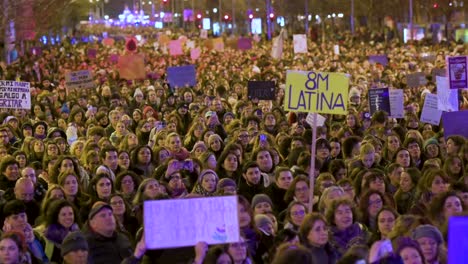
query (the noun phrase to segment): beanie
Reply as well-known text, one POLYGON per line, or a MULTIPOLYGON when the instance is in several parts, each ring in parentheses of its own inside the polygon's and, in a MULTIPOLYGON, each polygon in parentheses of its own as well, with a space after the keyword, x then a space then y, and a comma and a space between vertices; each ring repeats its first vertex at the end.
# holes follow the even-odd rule
POLYGON ((196 149, 201 147, 204 148, 204 152, 205 150, 206 152, 207 148, 204 142, 203 141, 199 141, 195 143, 192 149, 192 152, 195 152, 196 149))
POLYGON ((264 214, 256 214, 254 218, 255 226, 258 228, 264 227, 265 225, 269 224, 273 225, 271 218, 264 214))
POLYGON ((426 150, 426 147, 433 144, 438 145, 438 142, 436 138, 430 138, 426 140, 423 145, 423 149, 426 150))
POLYGON ((61 255, 62 257, 69 253, 70 252, 79 250, 83 250, 88 251, 88 245, 87 241, 84 236, 80 231, 75 231, 77 232, 70 232, 64 239, 61 246, 61 255))
POLYGON ((272 201, 268 195, 264 194, 257 194, 252 198, 252 202, 251 207, 254 208, 255 208, 256 205, 263 202, 269 203, 272 208, 273 208, 273 204, 272 201))
POLYGON ((134 97, 137 97, 135 96, 139 95, 143 97, 144 96, 142 91, 140 90, 142 89, 137 88, 134 93, 134 97))
POLYGON ((237 186, 234 180, 229 178, 224 178, 220 180, 217 185, 217 190, 218 192, 222 190, 223 188, 228 187, 232 187, 237 188, 237 186))
POLYGON ((217 173, 214 171, 210 169, 205 169, 207 170, 203 170, 200 174, 198 178, 198 183, 202 184, 201 183, 202 181, 204 176, 210 173, 215 175, 216 179, 216 183, 217 182, 219 178, 218 177, 217 173))
POLYGON ((423 225, 419 226, 413 231, 412 236, 413 239, 416 240, 420 238, 425 237, 433 238, 438 244, 442 244, 443 240, 443 237, 441 233, 435 226, 429 225, 423 225))
POLYGON ((354 96, 360 97, 361 96, 361 92, 355 87, 352 87, 349 92, 349 97, 347 98, 350 98, 354 96))

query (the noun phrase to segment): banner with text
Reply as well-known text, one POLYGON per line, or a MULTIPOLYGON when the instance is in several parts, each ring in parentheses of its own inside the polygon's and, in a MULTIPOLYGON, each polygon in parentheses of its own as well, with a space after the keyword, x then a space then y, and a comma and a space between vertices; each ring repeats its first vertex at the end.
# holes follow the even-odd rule
POLYGON ((450 88, 453 89, 463 89, 468 88, 468 56, 457 56, 455 57, 447 57, 447 65, 448 73, 450 88))
POLYGON ((185 65, 187 66, 169 67, 167 69, 167 79, 172 89, 173 88, 182 88, 186 86, 195 86, 196 84, 196 72, 195 65, 185 65))
POLYGON ((23 109, 30 110, 31 108, 30 86, 30 82, 21 82, 4 80, 0 80, 0 108, 17 109, 23 109))
POLYGON ((65 83, 68 88, 75 88, 79 89, 86 88, 94 88, 95 86, 92 74, 90 70, 81 70, 83 71, 70 72, 65 75, 65 83))
POLYGON ((346 114, 347 112, 348 91, 349 81, 348 77, 341 73, 334 73, 298 71, 288 71, 286 79, 285 100, 284 109, 288 111, 301 112, 309 112, 333 114, 346 114))
POLYGON ((144 225, 146 246, 149 249, 175 248, 180 247, 193 246, 198 242, 203 241, 211 245, 238 242, 240 238, 239 233, 238 208, 237 196, 225 196, 221 197, 203 198, 144 201, 144 225))
POLYGON ((248 98, 250 99, 269 100, 273 100, 276 98, 275 89, 276 84, 272 81, 249 81, 248 84, 248 98))

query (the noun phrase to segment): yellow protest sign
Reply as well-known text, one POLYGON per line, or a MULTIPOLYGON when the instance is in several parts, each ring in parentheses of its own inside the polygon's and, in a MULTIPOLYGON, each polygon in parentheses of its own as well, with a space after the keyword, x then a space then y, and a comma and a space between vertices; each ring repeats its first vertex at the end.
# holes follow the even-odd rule
POLYGON ((284 109, 288 111, 301 112, 306 112, 330 114, 346 114, 347 110, 348 92, 348 79, 343 73, 331 73, 299 71, 288 71, 287 73, 285 94, 284 109))

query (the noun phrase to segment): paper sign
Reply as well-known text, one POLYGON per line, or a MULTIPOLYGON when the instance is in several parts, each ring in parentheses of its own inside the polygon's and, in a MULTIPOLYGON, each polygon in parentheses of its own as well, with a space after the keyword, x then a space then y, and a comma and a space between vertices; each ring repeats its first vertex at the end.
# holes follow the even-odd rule
POLYGON ((427 79, 424 73, 420 72, 417 73, 409 74, 406 76, 407 86, 411 88, 419 87, 419 86, 428 84, 427 83, 427 79))
POLYGON ((390 114, 390 100, 389 89, 387 88, 372 88, 374 89, 369 89, 368 94, 368 98, 370 111, 371 115, 378 111, 384 111, 390 114))
POLYGON ((128 80, 143 79, 146 77, 146 72, 144 64, 144 57, 140 55, 136 54, 131 54, 129 55, 123 55, 119 57, 118 66, 120 78, 128 80))
POLYGON ((404 99, 403 90, 399 89, 392 89, 389 91, 390 99, 390 113, 391 113, 390 117, 395 118, 404 118, 404 99))
POLYGON ((115 41, 113 38, 105 38, 102 40, 102 44, 105 46, 109 46, 109 47, 114 45, 115 41))
POLYGON ((448 264, 468 263, 468 254, 466 254, 466 250, 468 247, 468 237, 466 234, 466 230, 468 230, 468 217, 464 216, 449 217, 448 232, 448 264))
POLYGON ((144 225, 146 248, 151 249, 176 248, 181 247, 193 246, 199 242, 203 241, 210 245, 217 244, 223 244, 235 242, 239 242, 240 237, 239 232, 238 207, 237 196, 223 196, 219 197, 163 200, 144 201, 144 225))
POLYGON ((455 57, 447 57, 447 66, 449 78, 450 89, 463 89, 468 88, 468 56, 459 56, 455 57))
POLYGON ((458 99, 458 90, 449 88, 449 82, 447 77, 443 77, 437 76, 437 87, 438 109, 440 110, 449 112, 453 111, 457 111, 459 110, 458 99))
POLYGON ((194 49, 195 47, 195 41, 189 40, 186 42, 186 47, 189 49, 194 49))
POLYGON ((204 29, 203 28, 200 32, 200 38, 205 39, 209 38, 208 37, 208 31, 204 29))
POLYGON ((214 50, 219 51, 224 51, 224 42, 222 38, 216 38, 212 40, 213 42, 213 46, 214 50))
POLYGON ((295 54, 300 53, 306 53, 308 52, 307 43, 307 38, 305 34, 297 34, 293 35, 294 52, 295 54))
POLYGON ((280 59, 282 58, 283 50, 283 34, 278 35, 280 36, 274 38, 273 41, 272 52, 271 54, 272 58, 276 59, 280 59))
POLYGON ((339 55, 340 54, 340 50, 339 45, 334 45, 334 53, 335 55, 339 55))
POLYGON ((195 66, 193 65, 185 65, 187 66, 172 67, 168 67, 167 70, 167 79, 169 83, 172 88, 181 88, 187 86, 195 86, 196 84, 196 73, 195 66))
POLYGON ((180 39, 178 40, 173 40, 169 42, 169 52, 171 56, 173 56, 182 55, 183 53, 182 48, 182 44, 180 39))
POLYGON ((31 99, 30 82, 21 82, 4 80, 0 80, 0 108, 17 109, 22 109, 31 110, 31 99))
POLYGON ((95 49, 89 49, 88 48, 87 53, 88 58, 93 59, 95 59, 97 55, 97 50, 95 49))
POLYGON ((437 76, 446 77, 446 69, 436 68, 434 68, 431 73, 432 75, 432 81, 435 82, 437 78, 437 76))
POLYGON ((285 100, 284 108, 288 111, 299 112, 310 112, 334 114, 346 114, 347 112, 348 90, 349 80, 343 73, 334 73, 298 71, 288 71, 286 79, 285 100))
POLYGON ((448 136, 455 135, 461 135, 465 137, 466 138, 468 138, 468 121, 467 123, 468 115, 468 111, 458 111, 456 112, 444 112, 442 115, 442 120, 444 128, 444 137, 447 138, 448 136))
POLYGON ((249 99, 270 100, 275 100, 276 96, 275 91, 276 84, 272 81, 249 81, 248 84, 248 97, 249 99))
MULTIPOLYGON (((317 126, 324 126, 326 119, 327 118, 319 114, 317 114, 316 123, 317 126)), ((308 113, 308 114, 306 118, 306 122, 312 127, 313 127, 313 113, 308 113)))
POLYGON ((421 114, 420 121, 424 123, 427 123, 435 125, 439 125, 442 113, 442 111, 438 110, 437 99, 437 95, 432 94, 428 93, 425 97, 424 105, 421 114))
POLYGON ((388 59, 387 55, 371 55, 368 57, 368 61, 372 64, 374 64, 378 63, 384 66, 384 67, 388 65, 388 59))
POLYGON ((192 60, 196 60, 200 57, 201 53, 201 49, 199 48, 195 48, 191 50, 191 58, 192 60))
POLYGON ((95 85, 91 71, 87 70, 84 70, 80 71, 70 72, 65 75, 65 83, 68 89, 69 88, 74 88, 78 89, 93 88, 95 87, 95 85))
POLYGON ((252 47, 252 39, 250 38, 239 38, 237 44, 237 48, 240 50, 250 50, 252 47))

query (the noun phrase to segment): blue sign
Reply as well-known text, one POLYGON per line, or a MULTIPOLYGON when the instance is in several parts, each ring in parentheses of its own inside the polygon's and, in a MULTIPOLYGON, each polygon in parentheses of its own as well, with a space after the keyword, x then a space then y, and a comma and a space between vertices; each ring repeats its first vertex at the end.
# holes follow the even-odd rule
POLYGON ((371 115, 375 112, 380 110, 383 111, 388 112, 386 113, 391 114, 390 107, 390 100, 389 89, 387 88, 371 88, 373 89, 369 89, 368 96, 369 106, 371 115))
POLYGON ((182 88, 188 86, 192 86, 192 87, 196 85, 196 72, 195 65, 185 65, 187 66, 172 67, 168 67, 167 70, 167 79, 172 89, 177 88, 182 88))

